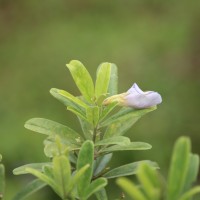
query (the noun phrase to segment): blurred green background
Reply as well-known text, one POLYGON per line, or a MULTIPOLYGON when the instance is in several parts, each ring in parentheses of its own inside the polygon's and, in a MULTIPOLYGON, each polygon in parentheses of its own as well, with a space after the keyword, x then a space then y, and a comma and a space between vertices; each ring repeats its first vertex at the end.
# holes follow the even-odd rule
MULTIPOLYGON (((162 172, 166 174, 174 141, 179 135, 187 135, 192 138, 193 152, 200 154, 200 127, 199 123, 200 97, 200 1, 152 0, 117 0, 113 1, 99 0, 45 0, 41 1, 35 0, 0 0, 0 117, 0 151, 7 169, 7 199, 11 198, 15 192, 30 180, 29 176, 12 176, 12 169, 23 164, 47 160, 43 154, 43 136, 26 130, 23 125, 26 120, 33 117, 45 117, 69 125, 79 131, 80 129, 78 122, 72 114, 65 110, 64 106, 52 97, 49 93, 50 88, 54 87, 67 90, 75 95, 80 95, 65 65, 72 59, 77 59, 84 63, 94 78, 97 66, 102 62, 106 61, 115 63, 119 68, 119 92, 125 92, 136 81, 143 90, 152 90, 157 91, 163 96, 163 102, 157 109, 140 120, 127 134, 132 140, 148 142, 153 145, 152 150, 141 152, 117 153, 114 157, 111 165, 115 166, 143 159, 150 159, 158 162, 162 172)), ((47 189, 28 199, 56 199, 52 192, 47 189)), ((120 196, 120 190, 115 186, 110 193, 110 200, 120 196)))

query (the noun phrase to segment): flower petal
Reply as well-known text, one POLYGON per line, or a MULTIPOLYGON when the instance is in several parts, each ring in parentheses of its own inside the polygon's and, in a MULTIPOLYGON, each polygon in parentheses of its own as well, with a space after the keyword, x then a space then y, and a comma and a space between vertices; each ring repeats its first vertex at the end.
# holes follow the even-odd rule
POLYGON ((131 107, 137 108, 139 109, 151 107, 161 103, 162 101, 161 95, 159 93, 152 91, 143 92, 138 86, 135 82, 132 87, 128 90, 127 95, 125 97, 125 105, 131 107))
POLYGON ((132 87, 125 93, 114 95, 105 99, 103 103, 103 105, 107 105, 111 103, 116 102, 119 104, 117 105, 132 107, 137 109, 141 109, 151 107, 161 103, 162 102, 162 98, 160 94, 156 92, 152 91, 149 91, 143 92, 135 82, 132 87))
POLYGON ((144 92, 140 89, 136 83, 134 83, 132 87, 126 92, 131 93, 137 92, 135 93, 143 94, 144 92))

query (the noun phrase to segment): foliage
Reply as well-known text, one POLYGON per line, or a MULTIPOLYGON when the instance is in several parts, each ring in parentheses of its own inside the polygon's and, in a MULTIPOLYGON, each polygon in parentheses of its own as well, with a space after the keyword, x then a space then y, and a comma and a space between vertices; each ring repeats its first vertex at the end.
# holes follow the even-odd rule
MULTIPOLYGON (((23 200, 44 187, 49 186, 63 200, 85 200, 96 197, 97 200, 108 200, 106 189, 108 183, 108 179, 117 178, 117 183, 133 200, 192 200, 195 195, 200 192, 200 186, 192 186, 197 178, 199 163, 199 156, 191 153, 191 143, 188 137, 180 137, 175 144, 168 177, 167 182, 157 170, 158 164, 148 160, 144 160, 130 163, 110 169, 109 164, 115 152, 120 151, 146 150, 151 149, 151 145, 143 142, 132 141, 124 135, 128 129, 132 127, 136 121, 146 114, 156 109, 156 104, 146 102, 142 105, 150 105, 153 107, 141 106, 139 110, 132 107, 126 107, 126 98, 128 94, 135 100, 135 95, 139 95, 137 101, 141 100, 140 97, 141 93, 145 95, 154 94, 160 97, 159 104, 163 100, 157 92, 144 92, 137 87, 131 94, 129 92, 117 94, 118 75, 116 65, 109 63, 102 63, 97 70, 95 84, 88 71, 81 62, 74 60, 66 65, 71 74, 76 85, 80 91, 81 96, 75 96, 66 91, 54 88, 50 90, 51 94, 62 103, 64 104, 68 111, 76 115, 80 123, 82 130, 82 134, 67 126, 51 120, 42 118, 32 118, 25 123, 25 128, 46 136, 44 143, 44 153, 50 161, 48 162, 27 164, 13 170, 14 175, 31 174, 37 178, 28 184, 12 198, 15 200, 23 200), (123 176, 136 175, 139 184, 130 181, 123 176), (118 106, 125 106, 121 108, 118 106)), ((0 163, 0 199, 3 199, 5 195, 5 172, 4 165, 0 163)), ((149 97, 144 99, 149 102, 149 97)), ((0 154, 0 162, 3 157, 0 154)), ((153 98, 153 102, 158 102, 153 98)))
POLYGON ((167 182, 160 174, 149 166, 144 163, 140 165, 136 176, 139 182, 139 185, 132 182, 125 178, 118 178, 117 183, 131 198, 135 200, 192 200, 194 195, 200 192, 200 186, 191 187, 195 181, 196 181, 199 167, 199 156, 191 153, 191 146, 189 138, 185 137, 180 137, 177 141, 174 147, 168 178, 167 182))
POLYGON ((50 90, 50 93, 63 104, 71 112, 76 115, 80 123, 83 133, 79 133, 67 126, 48 119, 38 118, 34 118, 29 120, 25 123, 25 127, 30 130, 43 134, 47 136, 44 141, 44 152, 46 156, 50 158, 50 162, 46 163, 34 163, 19 167, 14 170, 14 175, 30 173, 38 178, 25 187, 14 198, 14 200, 24 199, 34 192, 48 185, 56 192, 61 199, 79 199, 84 200, 88 199, 91 195, 95 194, 98 199, 107 199, 105 187, 107 184, 107 179, 136 174, 139 164, 144 163, 157 169, 157 163, 150 161, 142 161, 131 163, 112 169, 108 169, 108 165, 112 157, 113 152, 118 151, 143 150, 151 149, 151 145, 143 142, 133 141, 132 143, 129 138, 124 136, 125 132, 139 119, 144 115, 156 109, 156 106, 149 108, 139 110, 125 107, 121 108, 114 102, 106 106, 103 105, 103 101, 109 96, 117 94, 118 77, 116 64, 108 63, 102 63, 97 69, 95 85, 87 70, 81 62, 74 60, 66 65, 71 74, 76 85, 80 91, 81 96, 75 96, 66 91, 54 88, 50 90))
MULTIPOLYGON (((0 164, 0 199, 3 199, 5 190, 5 169, 3 164, 0 164)), ((2 156, 0 153, 0 163, 2 159, 2 156)))

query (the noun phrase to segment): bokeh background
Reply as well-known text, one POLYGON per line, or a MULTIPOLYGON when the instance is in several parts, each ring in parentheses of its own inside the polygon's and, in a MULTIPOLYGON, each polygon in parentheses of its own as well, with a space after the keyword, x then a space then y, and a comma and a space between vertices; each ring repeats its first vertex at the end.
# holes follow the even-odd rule
MULTIPOLYGON (((142 118, 127 134, 134 140, 147 142, 153 145, 152 150, 141 152, 117 153, 110 164, 114 166, 143 159, 150 159, 158 162, 162 172, 167 175, 167 171, 174 142, 180 135, 186 135, 191 138, 193 145, 193 152, 200 154, 200 125, 199 121, 200 101, 200 1, 176 0, 117 0, 113 1, 99 0, 42 0, 0 0, 0 149, 7 171, 7 199, 11 199, 12 195, 32 178, 28 176, 17 176, 12 175, 13 168, 26 163, 46 161, 43 152, 43 136, 27 130, 23 127, 25 121, 33 117, 45 117, 69 125, 79 132, 80 128, 76 119, 72 114, 65 110, 64 106, 52 97, 49 93, 50 88, 54 87, 66 90, 76 95, 79 93, 65 65, 72 59, 77 59, 83 62, 94 78, 97 66, 102 62, 106 61, 115 63, 119 68, 119 92, 124 92, 136 81, 143 90, 156 90, 163 96, 163 102, 157 110, 142 118)), ((58 199, 51 190, 45 189, 28 199, 58 199)), ((110 200, 119 197, 120 191, 116 186, 110 190, 110 200)))

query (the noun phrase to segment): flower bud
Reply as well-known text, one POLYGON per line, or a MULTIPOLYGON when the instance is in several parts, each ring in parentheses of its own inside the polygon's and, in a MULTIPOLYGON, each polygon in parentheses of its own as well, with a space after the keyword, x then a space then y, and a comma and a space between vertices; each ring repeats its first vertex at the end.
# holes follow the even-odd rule
POLYGON ((136 108, 139 109, 141 109, 151 107, 161 103, 162 101, 161 95, 159 93, 152 91, 148 91, 144 92, 140 89, 136 83, 134 83, 132 87, 125 93, 120 94, 109 97, 108 98, 104 100, 103 105, 107 105, 111 103, 116 102, 118 103, 118 105, 136 108))

